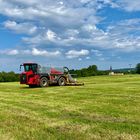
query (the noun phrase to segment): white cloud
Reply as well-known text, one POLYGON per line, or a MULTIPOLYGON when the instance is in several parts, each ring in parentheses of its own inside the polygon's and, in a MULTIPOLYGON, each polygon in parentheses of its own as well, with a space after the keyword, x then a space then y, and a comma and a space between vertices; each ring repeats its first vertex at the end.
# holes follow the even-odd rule
POLYGON ((112 48, 118 48, 120 50, 128 52, 129 51, 138 51, 139 48, 140 50, 140 38, 138 34, 137 36, 137 32, 139 35, 140 27, 140 20, 138 19, 131 19, 127 20, 123 20, 108 27, 108 35, 107 35, 110 40, 110 46, 112 46, 112 48))
MULTIPOLYGON (((70 0, 53 1, 51 0, 9 0, 0 0, 0 14, 7 16, 8 20, 4 22, 4 28, 8 29, 17 33, 28 34, 22 37, 22 42, 26 47, 27 50, 19 51, 18 53, 13 51, 13 54, 31 54, 35 56, 57 56, 62 52, 56 51, 50 52, 46 51, 47 46, 52 48, 52 50, 56 50, 58 47, 64 50, 69 47, 70 52, 69 50, 66 54, 67 58, 78 58, 82 56, 87 56, 89 54, 89 50, 96 48, 97 49, 109 49, 125 51, 130 51, 140 49, 140 37, 135 35, 140 29, 140 23, 139 19, 136 19, 121 21, 112 24, 108 27, 106 31, 99 28, 97 25, 104 17, 98 17, 97 15, 98 10, 108 5, 114 8, 118 8, 120 7, 128 11, 136 11, 140 10, 139 5, 139 0, 132 1, 128 0, 120 1, 115 2, 114 0, 95 0, 97 1, 89 0, 76 0, 78 1, 70 0), (32 50, 30 50, 30 46, 36 47, 32 50), (83 47, 83 51, 79 49, 83 47), (81 51, 75 51, 79 50, 81 51)), ((102 52, 93 52, 95 56, 100 57, 103 55, 102 52)))
POLYGON ((46 31, 47 30, 43 31, 35 36, 31 37, 23 37, 22 40, 27 44, 40 46, 41 45, 45 45, 49 44, 50 46, 50 43, 58 44, 61 39, 56 33, 49 29, 46 31))
POLYGON ((39 50, 35 48, 33 48, 32 53, 32 55, 37 56, 41 56, 52 57, 56 57, 61 55, 61 52, 59 51, 49 52, 45 50, 39 50))
POLYGON ((19 54, 19 51, 17 50, 11 50, 6 52, 8 53, 6 54, 11 55, 15 55, 19 54))
POLYGON ((32 34, 36 32, 37 31, 37 27, 29 23, 17 23, 14 21, 8 21, 10 20, 4 22, 4 24, 5 28, 9 29, 18 33, 32 34))
POLYGON ((91 24, 86 24, 88 25, 85 25, 81 28, 84 30, 88 32, 93 32, 97 30, 96 26, 91 24))
POLYGON ((123 0, 119 0, 117 1, 118 5, 120 5, 121 8, 125 9, 125 10, 130 12, 135 11, 140 11, 140 0, 125 0, 121 1, 123 0))
POLYGON ((57 38, 56 32, 55 34, 53 31, 49 30, 46 32, 47 38, 48 40, 52 41, 56 40, 54 39, 57 38))
POLYGON ((15 56, 13 55, 26 56, 24 55, 29 56, 36 56, 51 57, 57 57, 61 55, 61 52, 59 51, 52 51, 40 50, 36 48, 32 48, 32 50, 21 50, 15 49, 11 50, 13 49, 9 50, 1 50, 0 53, 2 55, 6 55, 15 56))
MULTIPOLYGON (((42 45, 48 45, 63 46, 61 47, 67 46, 71 46, 79 44, 84 44, 88 43, 88 40, 80 36, 84 33, 89 39, 90 39, 88 35, 93 34, 100 34, 96 28, 95 24, 96 24, 101 20, 100 18, 96 16, 97 9, 87 7, 82 5, 85 4, 85 1, 78 0, 76 1, 67 1, 63 0, 61 1, 41 0, 41 2, 38 0, 32 0, 28 1, 24 0, 10 0, 12 1, 4 0, 6 1, 1 0, 0 3, 0 14, 6 15, 8 17, 14 20, 9 20, 4 22, 4 26, 8 29, 16 32, 17 33, 31 34, 31 37, 27 36, 23 36, 22 39, 23 42, 28 45, 34 45, 38 47, 42 45), (36 33, 35 35, 33 34, 36 33)), ((98 2, 94 2, 90 1, 93 7, 96 7, 97 3, 98 2)))
POLYGON ((95 56, 99 57, 103 55, 101 51, 92 49, 91 52, 94 53, 95 56))
POLYGON ((0 54, 3 55, 7 55, 14 56, 19 54, 19 51, 16 49, 12 49, 14 50, 0 50, 0 54))
POLYGON ((59 4, 63 5, 64 4, 63 1, 60 1, 59 4))
MULTIPOLYGON (((136 34, 137 33, 140 31, 140 20, 138 19, 132 19, 128 20, 125 20, 114 23, 108 27, 106 32, 98 28, 93 24, 86 24, 78 29, 70 29, 65 31, 67 32, 58 32, 57 34, 53 31, 49 29, 48 30, 48 31, 37 35, 37 36, 25 38, 23 38, 23 41, 28 44, 33 45, 38 45, 38 46, 43 44, 46 45, 50 45, 50 42, 54 44, 52 45, 64 47, 63 48, 63 49, 67 46, 71 48, 71 47, 78 46, 83 46, 86 48, 93 48, 95 47, 101 49, 116 49, 122 51, 126 51, 126 52, 130 51, 140 49, 140 40, 139 36, 135 36, 134 33, 136 34)), ((96 52, 95 54, 96 56, 100 56, 103 54, 100 52, 96 52)), ((71 51, 73 49, 72 47, 71 51)))
MULTIPOLYGON (((8 1, 10 0, 4 0, 6 1, 1 0, 0 9, 0 13, 7 16, 11 17, 15 19, 30 20, 32 20, 40 22, 44 21, 48 24, 55 23, 55 25, 60 25, 64 27, 64 26, 77 25, 82 24, 85 18, 92 14, 92 16, 97 12, 93 9, 90 9, 82 7, 80 0, 75 1, 77 2, 71 1, 64 1, 66 0, 60 1, 42 0, 41 1, 37 0, 32 1, 30 2, 23 0, 14 0, 8 1), (77 8, 73 8, 76 6, 77 6, 77 8)), ((97 21, 96 16, 94 16, 94 20, 92 21, 97 21)))
POLYGON ((99 9, 102 8, 107 5, 111 6, 113 8, 121 8, 125 10, 130 12, 135 11, 140 11, 140 1, 138 0, 115 0, 117 1, 113 0, 95 0, 97 1, 89 0, 81 0, 81 2, 85 4, 85 3, 89 5, 92 5, 93 7, 93 2, 95 6, 96 4, 96 8, 98 7, 99 9), (104 4, 101 4, 102 3, 104 4))
POLYGON ((66 53, 67 58, 72 59, 73 58, 77 58, 83 56, 85 56, 89 54, 89 52, 90 51, 86 50, 83 49, 79 51, 73 50, 71 50, 66 53))

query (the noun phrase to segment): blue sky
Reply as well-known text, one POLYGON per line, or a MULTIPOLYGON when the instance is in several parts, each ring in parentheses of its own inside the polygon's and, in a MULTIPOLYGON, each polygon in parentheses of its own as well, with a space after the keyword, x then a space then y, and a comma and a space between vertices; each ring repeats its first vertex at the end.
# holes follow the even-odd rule
POLYGON ((0 71, 10 71, 12 70, 18 72, 19 65, 24 62, 36 62, 46 66, 67 66, 71 68, 76 69, 89 66, 89 65, 96 64, 99 69, 109 69, 110 65, 114 68, 118 68, 129 67, 129 63, 134 67, 139 62, 140 58, 140 1, 138 0, 89 0, 25 0, 0 0, 0 71))

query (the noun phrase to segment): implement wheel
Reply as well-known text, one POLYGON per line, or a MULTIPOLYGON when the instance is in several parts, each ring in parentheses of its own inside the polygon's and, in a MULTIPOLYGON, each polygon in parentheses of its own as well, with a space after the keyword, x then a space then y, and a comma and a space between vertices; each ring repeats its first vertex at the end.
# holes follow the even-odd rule
POLYGON ((64 77, 60 77, 62 78, 59 78, 58 83, 59 86, 65 86, 66 84, 66 79, 64 77))
POLYGON ((43 87, 48 87, 49 86, 49 82, 47 78, 45 77, 44 77, 40 79, 40 86, 43 87))

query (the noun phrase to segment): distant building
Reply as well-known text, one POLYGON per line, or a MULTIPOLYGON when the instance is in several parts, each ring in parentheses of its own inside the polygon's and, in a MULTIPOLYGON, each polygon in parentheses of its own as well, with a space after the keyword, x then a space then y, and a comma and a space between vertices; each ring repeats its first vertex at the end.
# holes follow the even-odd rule
POLYGON ((117 76, 121 75, 120 76, 125 74, 123 73, 119 73, 109 72, 109 75, 112 76, 116 76, 119 75, 117 76))

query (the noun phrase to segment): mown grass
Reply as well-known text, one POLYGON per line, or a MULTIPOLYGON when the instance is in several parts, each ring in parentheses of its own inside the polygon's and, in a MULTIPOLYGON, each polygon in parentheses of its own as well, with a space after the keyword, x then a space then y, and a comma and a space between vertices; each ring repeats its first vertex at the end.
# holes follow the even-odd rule
POLYGON ((79 79, 80 81, 84 81, 86 85, 76 87, 72 86, 58 87, 57 86, 45 88, 28 88, 28 86, 22 86, 17 83, 0 83, 0 140, 58 140, 95 140, 139 140, 140 138, 140 75, 128 75, 126 76, 102 76, 83 78, 79 79))

